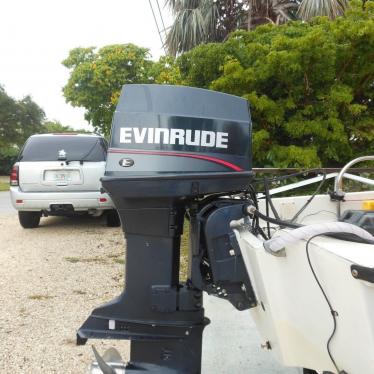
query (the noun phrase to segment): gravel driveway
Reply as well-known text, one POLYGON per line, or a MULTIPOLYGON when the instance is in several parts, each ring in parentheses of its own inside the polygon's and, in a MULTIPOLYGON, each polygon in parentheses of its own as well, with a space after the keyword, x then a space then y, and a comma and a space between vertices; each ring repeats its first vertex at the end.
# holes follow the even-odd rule
POLYGON ((86 346, 75 346, 75 332, 89 315, 93 308, 118 295, 123 287, 123 276, 124 242, 121 230, 117 228, 106 228, 104 220, 89 218, 68 218, 52 217, 42 219, 40 228, 27 230, 20 228, 16 214, 0 216, 0 374, 15 374, 86 373, 88 365, 93 359, 91 344, 95 344, 100 353, 110 346, 118 348, 126 360, 128 352, 128 342, 90 340, 86 346))
MULTIPOLYGON (((50 217, 42 218, 40 228, 28 230, 20 228, 16 214, 0 214, 0 374, 86 374, 93 359, 92 344, 102 353, 110 346, 117 347, 125 361, 129 359, 129 343, 125 341, 109 341, 89 340, 86 346, 75 346, 76 331, 89 315, 94 307, 112 299, 122 291, 123 285, 124 239, 120 228, 107 228, 103 219, 50 217)), ((205 329, 203 351, 203 374, 247 373, 260 374, 298 374, 299 370, 281 368, 268 352, 261 351, 259 347, 261 342, 248 312, 238 312, 228 303, 213 297, 205 297, 206 315, 212 318, 212 323, 205 329)))
POLYGON ((11 203, 9 191, 0 191, 0 214, 9 214, 15 212, 16 212, 11 203))

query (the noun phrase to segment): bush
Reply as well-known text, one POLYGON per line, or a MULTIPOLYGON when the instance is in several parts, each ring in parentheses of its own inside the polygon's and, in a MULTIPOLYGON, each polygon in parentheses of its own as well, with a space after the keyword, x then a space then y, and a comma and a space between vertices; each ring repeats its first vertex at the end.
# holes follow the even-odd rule
POLYGON ((12 154, 1 154, 0 152, 0 175, 9 175, 11 171, 13 165, 16 161, 18 152, 16 152, 12 154))
POLYGON ((252 31, 240 31, 233 33, 226 42, 201 45, 179 57, 175 63, 179 68, 182 84, 209 88, 247 98, 250 103, 253 122, 253 141, 254 165, 260 167, 294 167, 309 168, 323 165, 340 166, 355 156, 374 154, 374 1, 367 1, 363 7, 361 2, 352 1, 345 15, 332 21, 325 17, 318 17, 307 23, 297 21, 281 26, 270 24, 259 27, 252 31))

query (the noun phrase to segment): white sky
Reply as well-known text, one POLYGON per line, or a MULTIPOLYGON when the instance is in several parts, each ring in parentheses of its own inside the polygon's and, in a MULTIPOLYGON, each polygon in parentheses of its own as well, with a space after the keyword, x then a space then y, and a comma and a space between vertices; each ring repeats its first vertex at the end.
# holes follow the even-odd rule
MULTIPOLYGON (((133 43, 142 47, 149 48, 154 60, 164 53, 148 0, 7 0, 0 0, 0 84, 4 86, 7 93, 18 100, 29 94, 37 104, 45 110, 47 118, 57 120, 74 128, 89 128, 83 116, 84 109, 74 108, 65 102, 61 89, 67 82, 69 75, 68 70, 61 63, 68 55, 69 51, 76 47, 102 46, 112 44, 133 43)), ((164 0, 159 0, 166 27, 170 25, 170 17, 164 5, 164 0)), ((156 1, 152 0, 155 12, 158 12, 156 1)))

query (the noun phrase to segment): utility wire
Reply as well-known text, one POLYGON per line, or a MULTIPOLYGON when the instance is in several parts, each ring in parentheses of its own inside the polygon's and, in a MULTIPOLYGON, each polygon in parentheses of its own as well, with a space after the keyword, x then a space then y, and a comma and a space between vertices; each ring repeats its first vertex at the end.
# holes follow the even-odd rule
POLYGON ((165 39, 167 35, 166 34, 166 29, 165 24, 163 18, 162 12, 160 7, 159 2, 160 1, 156 0, 157 5, 161 20, 163 28, 163 29, 165 35, 165 39))
POLYGON ((149 5, 150 5, 154 20, 157 28, 161 43, 162 47, 164 50, 164 51, 166 55, 166 51, 163 39, 162 38, 161 33, 157 20, 152 4, 151 0, 149 0, 149 5))

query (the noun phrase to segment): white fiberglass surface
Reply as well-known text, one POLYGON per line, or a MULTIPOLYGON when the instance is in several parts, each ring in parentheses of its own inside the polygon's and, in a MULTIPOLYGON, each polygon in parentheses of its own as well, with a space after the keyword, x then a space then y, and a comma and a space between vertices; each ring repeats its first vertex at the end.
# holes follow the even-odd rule
MULTIPOLYGON (((321 243, 326 250, 347 260, 350 262, 370 267, 374 267, 374 251, 372 245, 359 243, 354 242, 354 247, 352 247, 352 242, 322 237, 314 239, 314 242, 321 243)), ((317 195, 295 222, 305 225, 327 222, 333 222, 337 221, 337 206, 338 202, 332 201, 329 195, 317 195)), ((273 198, 274 205, 283 220, 290 220, 307 201, 311 196, 297 196, 295 197, 273 198)), ((340 203, 342 213, 347 210, 361 210, 364 202, 370 200, 374 200, 374 191, 365 191, 361 192, 346 193, 344 201, 340 203)), ((265 210, 265 201, 260 201, 260 209, 264 214, 265 210)), ((263 223, 264 228, 266 223, 263 223)))
MULTIPOLYGON (((306 240, 301 240, 286 248, 286 257, 275 257, 265 251, 261 240, 255 237, 244 226, 236 231, 247 269, 254 287, 259 306, 251 311, 251 315, 264 341, 269 341, 272 347, 271 351, 284 366, 306 367, 321 371, 336 373, 326 347, 327 342, 333 331, 333 323, 330 310, 308 264, 306 253, 306 240)), ((330 346, 332 354, 340 369, 352 374, 374 373, 374 359, 372 355, 374 344, 372 311, 374 306, 373 297, 374 289, 370 283, 356 279, 351 275, 350 265, 355 262, 368 267, 374 266, 374 246, 324 237, 319 237, 312 240, 310 247, 310 257, 315 272, 337 315, 337 328, 330 346)), ((362 195, 356 195, 354 200, 361 200, 362 195)), ((313 216, 318 221, 318 214, 313 216)))
MULTIPOLYGON (((295 222, 305 225, 308 224, 316 223, 337 221, 337 214, 338 202, 331 200, 330 196, 326 194, 327 195, 316 195, 312 201, 304 211, 300 215, 295 222)), ((273 203, 279 214, 281 219, 286 220, 290 220, 308 200, 312 196, 308 195, 309 196, 297 196, 278 198, 273 197, 273 203)), ((341 211, 343 214, 345 210, 358 210, 362 209, 363 202, 369 200, 374 200, 374 191, 366 191, 362 192, 358 192, 346 193, 344 200, 341 204, 341 211)), ((260 212, 265 213, 265 200, 261 199, 259 203, 260 212)), ((270 216, 273 216, 271 210, 270 211, 270 216)))
POLYGON ((374 267, 374 246, 370 244, 359 243, 348 241, 334 239, 325 237, 317 238, 313 241, 325 250, 347 260, 348 262, 372 268, 374 267))

